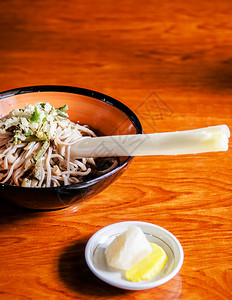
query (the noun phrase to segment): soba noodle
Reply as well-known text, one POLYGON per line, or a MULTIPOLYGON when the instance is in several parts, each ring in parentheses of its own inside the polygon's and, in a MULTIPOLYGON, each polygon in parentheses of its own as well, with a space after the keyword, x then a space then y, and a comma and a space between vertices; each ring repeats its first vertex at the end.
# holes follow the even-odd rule
POLYGON ((53 187, 63 185, 67 185, 80 182, 87 180, 93 176, 99 176, 111 170, 117 166, 118 162, 116 158, 94 159, 96 158, 85 158, 72 160, 70 157, 70 146, 79 139, 88 136, 95 137, 95 133, 86 125, 80 125, 69 120, 66 111, 68 105, 58 108, 54 108, 48 103, 37 103, 34 105, 30 105, 20 109, 14 109, 11 113, 0 120, 0 183, 25 187, 53 187))

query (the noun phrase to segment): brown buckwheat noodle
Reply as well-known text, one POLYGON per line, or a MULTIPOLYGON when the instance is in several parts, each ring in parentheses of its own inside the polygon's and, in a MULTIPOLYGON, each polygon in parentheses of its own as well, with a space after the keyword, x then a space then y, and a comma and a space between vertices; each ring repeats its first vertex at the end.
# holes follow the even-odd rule
MULTIPOLYGON (((94 176, 98 176, 111 170, 117 166, 118 162, 116 158, 106 158, 98 159, 92 158, 70 159, 70 148, 72 144, 76 143, 78 139, 84 138, 87 136, 95 137, 95 133, 87 126, 71 122, 67 117, 55 116, 56 123, 53 136, 45 140, 32 140, 28 142, 22 135, 21 140, 17 140, 15 132, 20 128, 21 131, 18 130, 18 136, 23 132, 29 132, 28 126, 32 126, 31 115, 27 118, 23 118, 27 110, 25 110, 23 117, 19 117, 22 112, 18 111, 15 113, 20 122, 18 124, 11 113, 0 120, 0 183, 4 184, 28 187, 53 187, 81 182, 94 176), (11 124, 6 125, 10 117, 11 124), (21 126, 22 122, 26 126, 21 126)), ((50 117, 50 121, 45 124, 41 120, 37 122, 40 127, 49 124, 50 128, 53 121, 50 117)), ((30 106, 30 110, 34 113, 34 106, 30 106)), ((45 115, 55 114, 51 108, 52 113, 48 113, 45 115)), ((40 108, 42 112, 42 103, 40 108)))

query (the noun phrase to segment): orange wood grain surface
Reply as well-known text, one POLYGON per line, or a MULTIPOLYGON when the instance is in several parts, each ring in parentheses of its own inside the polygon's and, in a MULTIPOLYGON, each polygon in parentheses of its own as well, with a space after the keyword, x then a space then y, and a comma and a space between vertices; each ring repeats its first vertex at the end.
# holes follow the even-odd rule
MULTIPOLYGON (((224 153, 205 154, 171 157, 147 157, 135 158, 126 172, 106 190, 78 207, 43 213, 26 211, 13 206, 1 199, 0 206, 0 299, 148 299, 232 299, 232 166, 232 151, 224 153), (162 286, 149 290, 132 292, 114 288, 98 280, 87 267, 84 258, 84 250, 87 240, 99 229, 113 222, 136 220, 149 222, 162 226, 172 232, 182 244, 185 257, 183 266, 178 275, 162 286)), ((232 4, 230 0, 194 1, 156 1, 106 0, 52 1, 7 0, 0 2, 0 91, 23 86, 46 84, 71 85, 92 89, 112 96, 129 106, 139 116, 145 133, 182 130, 226 123, 232 130, 232 4)))

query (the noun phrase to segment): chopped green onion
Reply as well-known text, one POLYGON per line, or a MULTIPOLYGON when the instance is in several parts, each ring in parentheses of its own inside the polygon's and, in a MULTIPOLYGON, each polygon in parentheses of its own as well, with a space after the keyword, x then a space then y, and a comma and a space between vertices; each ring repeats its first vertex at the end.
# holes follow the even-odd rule
POLYGON ((42 103, 41 101, 40 105, 44 110, 46 103, 42 103))
POLYGON ((32 135, 32 130, 30 129, 25 133, 23 134, 27 137, 28 137, 32 135))
POLYGON ((36 105, 35 108, 35 109, 31 116, 30 121, 33 122, 38 122, 40 120, 40 116, 41 112, 40 111, 37 107, 36 105))
POLYGON ((49 141, 45 141, 40 149, 34 158, 35 162, 37 162, 45 153, 49 147, 50 146, 50 142, 49 141))
POLYGON ((32 135, 31 136, 27 136, 25 140, 25 142, 31 142, 38 141, 38 138, 36 136, 32 135))
POLYGON ((25 142, 29 142, 40 141, 47 141, 48 139, 46 134, 44 133, 43 132, 43 137, 41 138, 36 137, 38 136, 33 135, 27 136, 25 140, 25 142))
POLYGON ((41 161, 40 160, 36 163, 33 173, 33 175, 35 179, 40 180, 42 179, 42 169, 43 169, 41 161))
POLYGON ((21 184, 22 187, 30 187, 31 185, 31 180, 27 179, 29 178, 24 178, 24 179, 21 184))
POLYGON ((68 106, 66 103, 65 105, 59 108, 56 109, 62 112, 66 111, 67 109, 68 111, 68 106))
POLYGON ((15 136, 14 139, 14 144, 18 144, 18 137, 15 136))
MULTIPOLYGON (((52 107, 49 103, 41 102, 31 106, 20 109, 14 109, 7 119, 9 119, 9 125, 3 124, 2 123, 1 128, 7 130, 9 127, 14 134, 13 141, 14 144, 18 144, 22 142, 26 142, 43 141, 50 140, 54 139, 55 133, 57 126, 62 119, 67 119, 70 115, 65 111, 69 109, 67 104, 58 108, 52 107)), ((71 128, 74 129, 74 127, 71 128)))
POLYGON ((67 113, 63 112, 59 112, 58 115, 58 116, 62 117, 67 118, 69 117, 67 113))

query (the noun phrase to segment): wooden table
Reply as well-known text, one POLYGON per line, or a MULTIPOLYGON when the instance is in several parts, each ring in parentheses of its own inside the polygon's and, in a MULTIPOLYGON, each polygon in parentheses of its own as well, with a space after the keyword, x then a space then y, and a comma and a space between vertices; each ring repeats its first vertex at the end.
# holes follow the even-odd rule
MULTIPOLYGON (((0 206, 0 299, 191 299, 232 299, 232 234, 231 227, 232 209, 232 151, 225 152, 171 157, 147 157, 135 158, 127 171, 109 188, 80 206, 52 212, 29 212, 11 205, 2 200, 0 206), (150 222, 161 226, 172 232, 182 244, 185 256, 183 267, 175 278, 160 287, 144 291, 130 292, 111 287, 97 279, 89 270, 84 259, 84 250, 87 240, 99 229, 113 222, 136 220, 150 222)), ((151 1, 110 0, 106 1, 87 0, 53 1, 6 0, 0 2, 0 90, 32 85, 49 84, 78 86, 96 90, 114 97, 129 106, 139 116, 145 133, 182 130, 226 123, 231 129, 232 111, 232 6, 229 0, 195 1, 151 1)))

